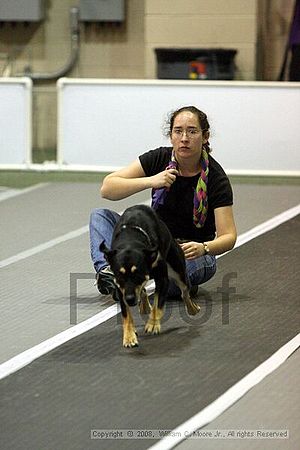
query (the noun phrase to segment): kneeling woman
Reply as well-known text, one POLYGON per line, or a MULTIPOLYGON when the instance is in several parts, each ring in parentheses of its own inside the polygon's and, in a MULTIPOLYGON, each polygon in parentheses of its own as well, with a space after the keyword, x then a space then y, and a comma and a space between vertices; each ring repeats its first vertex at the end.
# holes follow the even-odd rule
MULTIPOLYGON (((236 229, 232 210, 233 198, 232 189, 228 178, 219 163, 210 155, 209 136, 209 125, 206 114, 192 105, 177 110, 170 117, 168 132, 172 146, 159 148, 146 152, 128 166, 105 177, 101 189, 101 196, 110 200, 119 200, 146 189, 152 188, 152 205, 161 219, 165 222, 174 238, 178 241, 185 255, 187 275, 194 294, 197 290, 197 286, 209 280, 216 272, 216 256, 232 249, 236 241, 236 229)), ((91 255, 96 272, 97 287, 101 293, 115 295, 114 277, 103 254, 98 248, 102 241, 110 248, 113 230, 120 216, 115 212, 107 209, 96 209, 91 213, 90 232, 91 255)), ((174 285, 170 283, 169 296, 178 294, 174 285)))

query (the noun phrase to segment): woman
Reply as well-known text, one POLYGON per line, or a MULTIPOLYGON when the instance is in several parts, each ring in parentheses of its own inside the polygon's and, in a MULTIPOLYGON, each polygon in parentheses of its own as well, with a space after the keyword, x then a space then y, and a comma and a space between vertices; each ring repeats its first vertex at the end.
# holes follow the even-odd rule
MULTIPOLYGON (((146 152, 128 166, 105 177, 101 189, 102 197, 112 200, 119 200, 145 189, 152 188, 152 206, 160 217, 167 225, 173 236, 179 243, 185 255, 187 275, 192 287, 191 293, 195 294, 198 286, 211 278, 216 272, 216 256, 233 248, 236 240, 236 229, 232 210, 233 198, 230 182, 221 166, 210 156, 209 137, 209 125, 206 114, 192 105, 177 110, 170 117, 168 133, 172 147, 162 147, 146 152)), ((103 241, 110 247, 113 229, 119 217, 118 213, 105 209, 96 209, 91 213, 90 230, 91 253, 96 273, 97 286, 101 293, 114 295, 115 291, 112 272, 98 246, 103 241)), ((177 294, 175 285, 170 282, 169 296, 177 294)))

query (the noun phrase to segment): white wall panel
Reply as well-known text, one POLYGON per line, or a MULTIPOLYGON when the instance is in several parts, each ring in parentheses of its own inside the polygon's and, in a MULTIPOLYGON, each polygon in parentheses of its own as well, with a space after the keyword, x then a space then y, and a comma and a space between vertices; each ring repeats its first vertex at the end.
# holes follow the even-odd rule
POLYGON ((300 132, 299 122, 300 112, 300 83, 234 82, 213 81, 125 80, 61 79, 58 83, 59 100, 58 149, 60 163, 94 170, 113 170, 129 163, 140 154, 146 151, 169 143, 162 135, 162 126, 167 113, 184 105, 195 105, 207 113, 211 126, 211 145, 213 149, 213 155, 229 173, 248 173, 275 174, 282 173, 295 175, 300 174, 300 156, 299 152, 300 132))
POLYGON ((32 145, 32 81, 28 78, 0 78, 0 167, 17 167, 17 166, 31 163, 32 145))

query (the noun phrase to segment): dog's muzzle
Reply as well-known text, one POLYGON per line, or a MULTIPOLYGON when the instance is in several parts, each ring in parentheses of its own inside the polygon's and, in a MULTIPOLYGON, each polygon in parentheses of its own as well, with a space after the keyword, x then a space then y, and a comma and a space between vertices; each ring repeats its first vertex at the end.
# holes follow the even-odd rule
POLYGON ((137 303, 137 299, 135 294, 131 294, 127 293, 129 294, 125 294, 125 302, 126 302, 128 306, 135 306, 137 303))

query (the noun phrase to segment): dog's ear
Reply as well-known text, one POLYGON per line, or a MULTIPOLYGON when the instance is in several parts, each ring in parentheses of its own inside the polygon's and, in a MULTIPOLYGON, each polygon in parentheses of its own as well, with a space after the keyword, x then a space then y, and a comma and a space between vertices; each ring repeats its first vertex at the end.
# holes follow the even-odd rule
POLYGON ((103 240, 103 243, 102 241, 99 247, 99 250, 103 253, 107 261, 109 262, 109 260, 116 252, 115 250, 111 251, 113 250, 108 249, 103 240))

